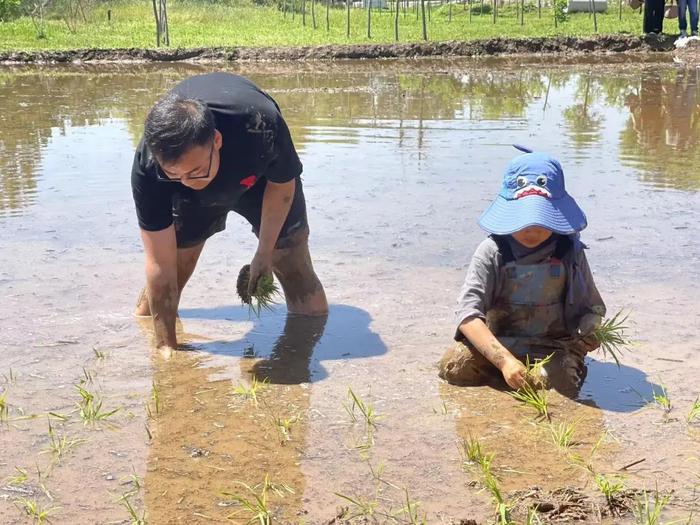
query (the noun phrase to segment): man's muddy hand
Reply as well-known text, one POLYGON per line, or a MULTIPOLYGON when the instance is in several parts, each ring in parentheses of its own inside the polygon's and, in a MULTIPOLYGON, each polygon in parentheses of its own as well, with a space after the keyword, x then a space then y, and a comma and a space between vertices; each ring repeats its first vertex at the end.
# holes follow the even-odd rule
POLYGON ((248 286, 248 297, 252 297, 255 293, 257 288, 258 282, 263 276, 272 275, 272 253, 263 252, 259 248, 250 264, 250 270, 248 286))

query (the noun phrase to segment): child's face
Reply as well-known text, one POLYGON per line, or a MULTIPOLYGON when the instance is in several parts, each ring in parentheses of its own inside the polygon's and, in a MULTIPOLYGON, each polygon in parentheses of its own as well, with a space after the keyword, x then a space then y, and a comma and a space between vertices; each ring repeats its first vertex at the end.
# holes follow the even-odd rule
POLYGON ((552 231, 542 227, 535 226, 525 228, 514 233, 512 235, 515 240, 522 245, 528 248, 534 248, 541 244, 551 237, 552 231))

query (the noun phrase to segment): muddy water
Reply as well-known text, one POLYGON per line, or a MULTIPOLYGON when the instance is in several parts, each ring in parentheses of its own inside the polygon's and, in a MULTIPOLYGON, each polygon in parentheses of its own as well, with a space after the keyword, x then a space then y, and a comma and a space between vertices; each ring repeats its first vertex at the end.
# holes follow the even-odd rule
POLYGON ((405 489, 430 524, 492 519, 490 498, 475 482, 479 472, 462 466, 458 443, 470 436, 479 436, 509 497, 521 489, 574 487, 589 498, 586 521, 624 523, 631 518, 599 517, 589 506, 602 503, 588 474, 552 443, 546 427, 504 393, 490 388, 460 389, 439 382, 434 367, 453 331, 452 308, 471 253, 483 237, 474 222, 498 188, 501 170, 514 152, 509 143, 529 144, 560 156, 567 172, 568 188, 586 210, 590 225, 584 236, 598 284, 611 312, 631 310, 635 343, 619 368, 596 353, 590 360, 587 381, 578 401, 551 394, 553 420, 577 423, 573 452, 604 474, 623 473, 628 487, 675 490, 666 517, 687 517, 693 507, 693 489, 700 481, 700 426, 686 425, 685 416, 700 387, 697 221, 700 217, 700 70, 660 62, 560 63, 520 59, 516 61, 429 61, 240 66, 236 71, 249 76, 279 100, 303 160, 315 263, 332 305, 328 319, 311 324, 286 316, 283 306, 252 320, 234 294, 236 271, 252 257, 256 244, 248 226, 239 217, 229 216, 227 231, 210 240, 180 306, 182 339, 190 350, 166 359, 149 349, 149 327, 130 316, 142 279, 142 258, 127 176, 145 112, 159 94, 187 75, 217 69, 208 65, 7 68, 0 72, 0 346, 0 384, 10 409, 0 431, 0 523, 26 523, 18 498, 36 500, 59 523, 129 523, 124 495, 139 517, 145 511, 150 523, 213 523, 231 516, 243 523, 252 515, 235 503, 236 495, 251 499, 269 475, 268 503, 281 523, 327 523, 341 505, 360 510, 336 494, 374 505, 377 522, 408 521, 405 489), (81 399, 75 384, 102 398, 102 411, 120 410, 102 422, 83 424, 75 404, 81 399), (380 415, 370 437, 361 419, 351 422, 348 387, 380 415), (665 386, 674 406, 668 416, 643 402, 665 386), (50 451, 49 420, 57 439, 80 440, 58 460, 50 451), (243 395, 255 377, 269 377, 251 400, 243 395), (621 473, 620 468, 643 458, 639 464, 621 473))

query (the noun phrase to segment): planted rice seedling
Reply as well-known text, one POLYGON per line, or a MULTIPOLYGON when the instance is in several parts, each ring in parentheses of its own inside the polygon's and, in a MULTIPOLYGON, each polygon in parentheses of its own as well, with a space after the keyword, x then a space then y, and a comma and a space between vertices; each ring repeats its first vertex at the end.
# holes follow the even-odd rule
POLYGON ((619 369, 620 365, 619 355, 624 348, 630 345, 631 341, 626 334, 628 327, 626 324, 629 314, 623 314, 621 309, 611 318, 604 320, 599 327, 594 330, 593 334, 600 344, 600 348, 604 356, 611 355, 619 369))
POLYGON ((284 418, 270 414, 271 423, 275 429, 278 433, 280 437, 281 445, 291 440, 291 429, 293 424, 299 421, 299 416, 295 416, 291 418, 284 418))
POLYGON ((691 407, 690 411, 686 417, 687 423, 692 423, 696 420, 700 420, 700 396, 698 396, 691 407))
POLYGON ((543 389, 537 389, 526 383, 523 387, 516 391, 508 392, 513 398, 536 410, 539 418, 543 419, 550 420, 550 415, 548 409, 547 391, 543 389))
POLYGON ((360 414, 367 427, 371 427, 376 428, 377 424, 378 416, 375 411, 372 403, 366 403, 354 393, 352 389, 348 387, 348 393, 349 403, 343 406, 351 418, 352 422, 358 421, 358 417, 356 411, 360 414))
POLYGON ((643 496, 637 499, 633 509, 633 513, 636 525, 659 525, 662 511, 668 503, 670 499, 670 495, 661 495, 657 488, 654 492, 653 500, 650 499, 647 491, 644 491, 643 496))
POLYGON ((53 455, 54 461, 59 462, 62 457, 73 448, 82 444, 87 440, 81 438, 75 439, 69 439, 66 435, 58 436, 55 431, 49 418, 48 423, 48 428, 49 444, 48 448, 42 451, 42 453, 50 453, 53 455))
POLYGON ((9 405, 7 401, 7 392, 3 392, 0 396, 0 424, 8 425, 9 413, 9 405))
POLYGON ((668 413, 672 410, 672 405, 670 397, 665 386, 662 383, 660 386, 662 392, 656 392, 656 390, 652 388, 652 394, 653 402, 658 406, 664 410, 664 412, 668 413))
POLYGON ((405 506, 395 513, 393 517, 405 515, 409 524, 412 525, 427 525, 427 517, 425 513, 420 517, 419 512, 420 502, 411 500, 408 489, 404 487, 405 502, 405 506))
POLYGON ((103 411, 102 407, 103 401, 101 399, 79 385, 75 385, 81 397, 81 402, 77 403, 80 416, 85 424, 94 424, 107 419, 120 410, 119 407, 109 412, 103 411))
POLYGON ((608 505, 613 505, 616 497, 625 489, 625 485, 623 479, 617 476, 611 477, 601 474, 596 474, 594 477, 594 481, 597 487, 605 498, 608 505))
POLYGON ((19 467, 15 467, 15 474, 10 475, 5 479, 5 483, 10 486, 18 486, 22 485, 28 481, 28 474, 26 470, 19 467))
POLYGON ((294 494, 294 490, 286 484, 273 483, 269 481, 269 475, 266 475, 263 483, 256 485, 252 487, 240 481, 233 482, 245 489, 245 494, 241 495, 228 492, 222 492, 222 495, 229 497, 244 508, 230 514, 227 518, 231 519, 243 512, 249 513, 248 524, 257 523, 261 525, 270 525, 273 519, 273 515, 268 503, 269 499, 269 493, 272 492, 279 497, 284 497, 285 494, 294 494))
POLYGON ((130 500, 130 499, 133 494, 127 493, 119 498, 119 503, 124 507, 128 514, 131 521, 130 522, 131 525, 146 525, 146 513, 144 509, 139 516, 138 511, 134 507, 130 500))
POLYGON ((483 483, 485 487, 491 495, 495 506, 496 521, 497 525, 515 525, 511 519, 511 513, 513 508, 512 504, 506 501, 501 491, 495 476, 489 470, 483 473, 484 475, 483 483))
POLYGON ((28 517, 37 525, 45 523, 49 521, 49 516, 60 508, 58 507, 40 507, 35 499, 22 498, 18 498, 15 502, 16 505, 25 512, 28 517))
POLYGON ((528 508, 525 524, 526 525, 542 525, 542 521, 541 521, 537 512, 535 508, 528 508))
POLYGON ((268 386, 269 382, 268 378, 263 379, 262 381, 258 381, 257 377, 253 376, 250 387, 240 383, 233 390, 234 395, 240 396, 244 399, 249 400, 247 399, 253 400, 257 407, 258 401, 258 395, 268 386))
POLYGON ((565 449, 570 447, 574 444, 573 437, 575 426, 573 423, 560 422, 562 423, 550 423, 549 430, 554 444, 565 449))
POLYGON ((254 293, 249 295, 248 290, 250 278, 250 265, 244 265, 240 270, 237 281, 237 292, 242 301, 249 306, 249 312, 255 314, 258 318, 263 310, 273 310, 273 305, 275 304, 274 297, 279 294, 279 288, 275 282, 273 275, 264 275, 259 278, 254 293))
POLYGON ((350 520, 361 517, 370 517, 376 515, 379 504, 379 500, 375 499, 364 498, 360 496, 349 496, 336 492, 335 494, 346 501, 351 505, 349 512, 342 517, 350 520))
POLYGON ((470 464, 478 465, 482 471, 486 473, 490 472, 493 458, 493 454, 484 452, 481 443, 478 438, 471 436, 462 440, 461 447, 461 452, 463 460, 463 464, 466 468, 470 464))
POLYGON ((93 372, 88 370, 83 367, 83 376, 80 380, 80 384, 92 384, 94 381, 94 374, 93 372))

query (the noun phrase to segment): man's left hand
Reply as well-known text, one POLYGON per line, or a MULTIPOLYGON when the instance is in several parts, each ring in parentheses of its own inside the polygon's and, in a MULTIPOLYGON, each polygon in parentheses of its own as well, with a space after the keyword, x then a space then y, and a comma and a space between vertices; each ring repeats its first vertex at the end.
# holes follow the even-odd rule
POLYGON ((248 287, 248 296, 252 297, 256 291, 258 282, 263 276, 272 275, 272 253, 261 252, 259 249, 250 264, 250 273, 248 287))

